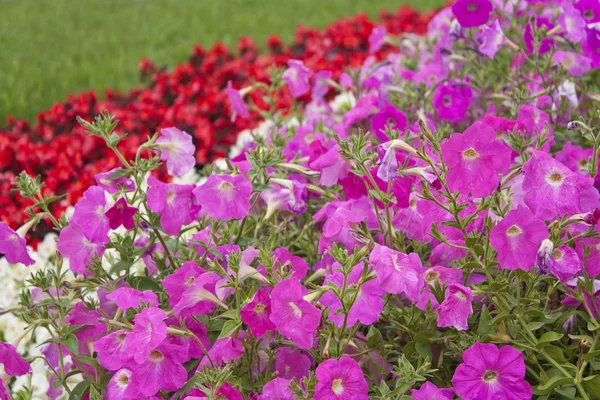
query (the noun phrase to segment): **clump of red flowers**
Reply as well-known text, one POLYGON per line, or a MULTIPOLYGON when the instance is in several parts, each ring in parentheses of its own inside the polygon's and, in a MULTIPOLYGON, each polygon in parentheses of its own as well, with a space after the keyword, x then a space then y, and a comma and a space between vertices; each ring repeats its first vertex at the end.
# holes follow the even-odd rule
MULTIPOLYGON (((390 34, 408 32, 422 34, 427 30, 427 23, 434 13, 421 14, 404 5, 394 14, 384 11, 380 15, 380 21, 373 21, 363 14, 339 20, 321 30, 299 26, 294 41, 288 47, 276 35, 267 40, 267 51, 262 54, 251 38, 240 38, 236 52, 219 43, 208 51, 196 45, 188 62, 179 65, 171 71, 156 66, 147 59, 140 61, 139 68, 146 86, 124 93, 107 90, 103 101, 93 92, 70 95, 68 99, 39 114, 35 125, 9 117, 6 128, 0 130, 0 219, 12 227, 20 225, 24 220, 23 210, 28 204, 17 193, 9 191, 17 173, 23 170, 32 175, 41 175, 49 195, 67 195, 63 201, 55 203, 53 212, 58 216, 69 204, 74 204, 94 181, 94 176, 120 164, 112 151, 101 145, 100 139, 86 135, 76 120, 78 116, 88 121, 103 111, 108 111, 120 121, 119 129, 129 135, 118 147, 126 157, 133 157, 137 148, 151 135, 161 128, 176 126, 192 135, 196 149, 196 163, 202 165, 227 154, 229 147, 236 142, 238 132, 255 127, 261 119, 257 112, 251 112, 249 117, 230 121, 231 110, 224 89, 230 79, 236 89, 248 86, 251 81, 268 82, 267 68, 271 66, 285 66, 290 58, 301 60, 312 70, 330 70, 336 80, 346 67, 359 67, 369 54, 369 35, 376 26, 384 25, 390 34)), ((292 98, 286 90, 278 96, 277 109, 285 109, 290 106, 292 98)), ((391 48, 384 45, 375 55, 379 60, 387 55, 391 48)), ((262 92, 256 91, 250 94, 259 105, 262 92)), ((311 100, 307 94, 299 100, 311 100)))

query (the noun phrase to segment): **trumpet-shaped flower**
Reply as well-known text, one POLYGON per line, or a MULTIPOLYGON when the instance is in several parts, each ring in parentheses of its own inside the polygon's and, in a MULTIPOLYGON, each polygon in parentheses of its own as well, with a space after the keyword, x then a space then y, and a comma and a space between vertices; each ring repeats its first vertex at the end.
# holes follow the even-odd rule
POLYGON ((266 331, 276 329, 275 325, 270 321, 271 309, 271 301, 267 289, 261 289, 256 292, 251 301, 242 308, 240 314, 242 322, 249 326, 252 335, 258 338, 263 335, 266 331))
POLYGON ((164 340, 167 336, 167 327, 164 321, 168 315, 162 310, 153 306, 152 308, 146 308, 140 313, 136 315, 134 328, 132 332, 128 334, 125 340, 125 345, 129 353, 138 364, 144 363, 148 358, 151 352, 157 348, 164 340))
POLYGON ((252 192, 252 185, 248 179, 242 175, 216 175, 212 174, 204 184, 194 189, 194 194, 198 203, 202 206, 202 212, 213 218, 222 220, 241 219, 248 215, 250 208, 250 196, 252 192))
POLYGON ((348 356, 343 356, 339 360, 331 359, 325 361, 318 366, 315 372, 317 379, 317 383, 314 396, 315 400, 368 400, 368 386, 363 371, 357 362, 348 356))
POLYGON ((405 254, 388 248, 384 246, 376 245, 370 256, 370 261, 375 267, 375 271, 380 285, 382 289, 389 293, 396 294, 405 293, 409 300, 415 302, 419 300, 425 283, 423 277, 424 271, 419 256, 415 253, 405 254))
POLYGON ((472 303, 473 297, 471 289, 460 284, 456 283, 451 283, 446 290, 446 297, 437 310, 439 316, 437 323, 438 327, 448 327, 452 326, 459 330, 467 330, 468 326, 467 322, 469 315, 473 314, 472 303))
POLYGON ((27 266, 34 264, 36 262, 29 255, 26 245, 26 240, 19 236, 19 234, 6 225, 4 222, 0 221, 0 254, 3 254, 8 262, 12 264, 22 263, 27 266))
POLYGON ((161 129, 159 138, 154 142, 159 150, 160 148, 160 160, 166 161, 168 173, 173 176, 182 176, 189 172, 196 164, 195 155, 195 147, 192 141, 192 136, 174 127, 161 129))
POLYGON ((83 198, 76 203, 71 223, 80 227, 86 232, 86 235, 92 243, 104 244, 108 242, 108 232, 110 231, 109 218, 105 215, 106 199, 104 190, 96 186, 92 186, 84 192, 83 198))
POLYGON ((86 267, 90 265, 91 261, 94 256, 101 257, 105 250, 104 245, 92 242, 86 232, 80 227, 76 225, 69 225, 61 230, 57 247, 61 254, 70 261, 70 268, 74 273, 88 275, 92 273, 86 267))
POLYGON ((161 226, 165 232, 171 235, 179 235, 182 226, 191 223, 192 219, 190 216, 192 192, 195 186, 190 185, 166 184, 151 176, 148 179, 149 188, 147 194, 147 204, 149 209, 160 216, 160 222, 161 226))
POLYGON ((134 215, 135 216, 138 210, 137 208, 129 206, 125 198, 121 197, 110 209, 108 209, 105 214, 109 221, 109 225, 111 229, 116 229, 123 225, 125 229, 129 230, 135 227, 134 215))
POLYGON ((465 28, 470 28, 484 25, 488 20, 493 10, 493 3, 489 0, 457 0, 452 6, 452 11, 456 17, 461 26, 465 28))
POLYGON ((282 78, 287 84, 291 94, 294 97, 299 97, 307 93, 310 89, 309 79, 314 73, 301 62, 303 61, 290 59, 287 64, 289 68, 285 70, 282 78))

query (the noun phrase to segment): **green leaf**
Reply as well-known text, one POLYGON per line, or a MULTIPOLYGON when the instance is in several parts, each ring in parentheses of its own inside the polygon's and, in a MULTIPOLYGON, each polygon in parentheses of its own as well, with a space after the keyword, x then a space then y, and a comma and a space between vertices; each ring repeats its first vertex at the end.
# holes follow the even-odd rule
POLYGON ((111 174, 111 176, 107 179, 111 180, 115 180, 121 178, 127 177, 129 176, 131 172, 129 170, 125 169, 120 169, 111 174))
POLYGON ((252 186, 252 191, 255 192, 260 192, 265 191, 271 189, 271 187, 267 185, 260 183, 254 183, 252 186))
POLYGON ((418 343, 428 344, 430 342, 430 338, 434 335, 431 331, 421 331, 414 336, 414 340, 418 343))
POLYGON ((80 400, 83 396, 87 390, 88 386, 89 386, 93 383, 89 380, 85 380, 76 385, 72 390, 72 392, 70 396, 69 395, 69 400, 80 400))
POLYGON ((377 342, 381 339, 382 336, 380 331, 372 325, 369 328, 367 335, 367 345, 372 348, 377 346, 377 342))
POLYGON ((90 386, 89 395, 90 400, 102 400, 102 398, 95 387, 96 386, 90 386))
POLYGON ((145 277, 138 277, 135 282, 134 284, 135 288, 142 291, 146 290, 150 290, 154 292, 160 292, 161 290, 160 286, 153 280, 151 278, 145 277))
POLYGON ((531 322, 527 324, 527 328, 532 331, 538 330, 539 329, 545 325, 545 322, 531 322))
POLYGON ((241 326, 241 322, 234 320, 228 320, 224 325, 218 338, 220 339, 229 337, 230 336, 241 326))
POLYGON ((595 375, 593 376, 589 376, 584 378, 582 383, 584 387, 592 399, 593 398, 600 398, 600 375, 595 375))
POLYGON ((236 309, 232 309, 234 310, 229 310, 220 315, 220 317, 233 320, 239 320, 240 318, 240 314, 238 310, 236 309))
POLYGON ((478 328, 478 335, 481 336, 490 335, 495 333, 495 329, 491 321, 492 319, 490 315, 488 310, 487 305, 484 305, 481 311, 479 319, 480 320, 478 328))
POLYGON ((544 343, 548 343, 560 340, 564 335, 564 334, 559 333, 551 331, 549 332, 544 333, 540 339, 540 344, 544 343))
POLYGON ((61 339, 61 343, 74 355, 77 356, 78 354, 78 341, 76 337, 71 333, 61 339))
POLYGON ((558 362, 563 362, 566 360, 563 351, 558 347, 553 345, 547 344, 542 346, 541 346, 548 355, 558 362))
POLYGON ((553 389, 557 387, 562 386, 573 383, 574 379, 571 377, 565 377, 561 375, 558 375, 553 377, 545 383, 537 386, 534 390, 535 394, 541 395, 550 393, 553 389))

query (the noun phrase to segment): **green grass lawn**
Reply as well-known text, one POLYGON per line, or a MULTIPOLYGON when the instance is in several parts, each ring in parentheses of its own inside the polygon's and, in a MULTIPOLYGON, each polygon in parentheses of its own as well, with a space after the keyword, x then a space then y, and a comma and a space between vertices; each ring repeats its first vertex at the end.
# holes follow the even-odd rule
MULTIPOLYGON (((262 44, 269 35, 277 33, 286 41, 290 41, 297 26, 302 23, 311 26, 322 27, 338 18, 364 11, 375 17, 382 8, 394 10, 406 0, 130 0, 0 0, 0 126, 5 124, 6 116, 11 114, 19 118, 34 119, 37 113, 66 98, 67 94, 93 89, 103 92, 104 88, 128 89, 138 84, 137 62, 144 56, 161 65, 172 66, 187 59, 194 43, 209 46, 218 41, 234 46, 240 36, 249 35, 262 44)), ((424 10, 443 4, 443 0, 408 0, 416 9, 424 10)))

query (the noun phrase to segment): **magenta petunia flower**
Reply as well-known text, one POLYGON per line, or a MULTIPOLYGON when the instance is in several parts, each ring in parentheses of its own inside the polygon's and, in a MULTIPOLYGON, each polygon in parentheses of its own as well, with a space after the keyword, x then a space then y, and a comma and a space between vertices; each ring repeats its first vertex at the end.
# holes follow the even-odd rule
MULTIPOLYGON (((360 286, 358 294, 355 301, 348 314, 347 321, 347 327, 352 327, 358 322, 364 325, 370 325, 377 321, 383 309, 385 292, 380 286, 380 282, 376 279, 373 279, 360 286)), ((356 287, 361 277, 363 268, 363 264, 357 264, 351 271, 346 280, 341 272, 337 271, 326 277, 324 285, 332 283, 339 288, 344 287, 344 280, 347 285, 356 287)), ((333 321, 338 328, 341 328, 344 322, 345 315, 342 313, 336 315, 336 312, 343 307, 338 297, 328 290, 320 299, 320 303, 330 308, 329 316, 329 320, 333 321)), ((340 264, 335 263, 333 268, 341 268, 340 264)))
POLYGON ((107 299, 114 301, 116 305, 124 311, 130 308, 138 308, 142 303, 149 304, 153 307, 158 307, 159 305, 158 299, 155 293, 149 290, 143 291, 144 292, 128 287, 121 287, 106 296, 107 299))
POLYGON ((552 57, 553 62, 558 63, 564 68, 565 68, 570 75, 580 77, 584 75, 591 70, 592 66, 592 60, 586 56, 573 52, 560 51, 556 51, 552 57))
POLYGON ((314 73, 301 62, 303 61, 291 59, 287 62, 289 68, 284 73, 282 78, 287 84, 291 95, 296 98, 306 94, 310 89, 309 79, 314 73))
POLYGON ((125 198, 121 197, 111 208, 106 211, 105 215, 109 221, 109 225, 111 229, 116 229, 123 225, 125 229, 129 230, 135 227, 134 215, 135 216, 138 210, 137 208, 129 206, 125 198))
POLYGON ((522 187, 525 192, 525 203, 537 217, 543 220, 551 220, 557 217, 561 217, 565 214, 572 215, 582 211, 581 206, 582 178, 565 166, 557 161, 545 152, 537 152, 523 165, 524 178, 522 187))
POLYGON ((455 282, 447 286, 445 299, 440 305, 437 310, 439 316, 437 323, 438 327, 448 327, 452 326, 458 330, 468 330, 468 318, 473 312, 472 305, 473 297, 471 289, 455 282))
POLYGON ((289 388, 291 381, 280 377, 278 377, 268 382, 268 383, 263 386, 262 393, 257 400, 295 400, 296 398, 292 390, 289 388))
POLYGON ((487 22, 493 10, 493 3, 489 0, 457 0, 452 6, 452 11, 455 16, 462 27, 471 28, 483 25, 487 22))
POLYGON ((368 385, 365 379, 363 371, 357 362, 348 356, 343 356, 339 360, 331 359, 325 361, 318 366, 315 372, 318 381, 315 389, 314 400, 368 400, 368 385))
POLYGON ((131 359, 131 357, 125 346, 125 342, 128 332, 123 330, 119 330, 111 333, 95 341, 93 347, 97 354, 98 361, 102 366, 108 370, 113 371, 119 370, 127 360, 131 359))
POLYGON ((147 194, 147 204, 150 210, 156 213, 160 216, 160 222, 161 226, 165 232, 171 235, 178 236, 182 226, 192 222, 190 215, 192 190, 193 192, 195 186, 191 185, 165 184, 152 176, 148 178, 149 188, 147 194))
POLYGON ((230 80, 227 83, 226 93, 231 104, 233 113, 231 119, 233 123, 236 119, 237 115, 238 115, 244 118, 249 118, 249 111, 247 107, 239 90, 234 89, 230 80))
POLYGON ((25 239, 19 236, 19 234, 6 225, 4 222, 0 221, 0 254, 4 255, 9 264, 14 264, 21 263, 27 266, 34 264, 36 262, 30 256, 26 246, 27 244, 25 239))
POLYGON ((101 257, 105 250, 104 245, 93 243, 89 238, 86 232, 80 227, 76 225, 69 225, 61 230, 57 246, 58 251, 66 258, 70 261, 70 268, 74 273, 88 275, 92 273, 85 267, 91 264, 91 261, 94 256, 101 257))
POLYGON ((415 400, 454 400, 454 389, 450 388, 439 388, 431 382, 425 382, 419 389, 415 389, 411 391, 411 397, 415 400))
POLYGON ((297 349, 292 349, 288 347, 283 347, 278 350, 275 363, 275 367, 279 377, 291 380, 295 378, 299 383, 304 377, 308 377, 310 368, 312 363, 308 355, 297 349))
POLYGON ((98 187, 110 194, 115 194, 119 192, 119 188, 123 188, 127 191, 131 191, 135 190, 135 183, 132 178, 124 177, 117 177, 113 179, 110 179, 114 174, 119 173, 124 170, 121 168, 116 168, 106 172, 95 175, 95 179, 98 187))
MULTIPOLYGON (((285 266, 289 266, 294 273, 294 277, 301 279, 305 278, 308 271, 310 267, 306 261, 302 257, 294 256, 288 249, 284 248, 276 248, 271 254, 275 262, 274 268, 278 270, 278 265, 282 267, 285 266)), ((284 272, 280 271, 282 273, 284 272)))
POLYGON ((472 88, 467 84, 463 84, 454 82, 447 82, 437 86, 434 92, 432 101, 437 113, 439 119, 454 122, 462 121, 471 103, 472 97, 472 88))
POLYGON ((386 26, 380 26, 373 29, 368 39, 369 43, 369 53, 374 53, 379 51, 383 46, 385 42, 385 38, 387 33, 386 26))
POLYGON ((263 335, 266 331, 276 329, 275 325, 270 321, 271 309, 271 300, 267 289, 261 289, 256 292, 251 301, 242 308, 240 314, 242 322, 248 325, 253 336, 258 338, 263 335))
POLYGON ((161 390, 167 392, 175 391, 181 388, 187 380, 187 372, 183 365, 187 352, 182 350, 180 346, 165 343, 158 347, 148 352, 147 359, 134 368, 132 371, 129 384, 125 390, 125 396, 153 396, 161 390))
POLYGON ((463 353, 464 362, 457 367, 452 379, 452 383, 458 395, 465 400, 494 400, 498 399, 517 400, 529 400, 532 396, 532 389, 529 383, 524 379, 526 370, 523 355, 517 350, 510 346, 504 346, 500 348, 493 344, 484 344, 477 342, 463 353))
POLYGON ((250 208, 250 203, 249 199, 252 192, 252 184, 244 175, 216 175, 212 174, 204 184, 194 189, 194 194, 198 202, 202 207, 202 212, 213 218, 222 220, 241 219, 248 215, 250 208))
POLYGON ((314 79, 314 83, 311 94, 313 100, 317 99, 321 99, 328 93, 329 89, 327 82, 333 75, 331 71, 324 70, 316 73, 314 79))
POLYGON ((277 210, 282 210, 290 211, 296 214, 300 214, 306 211, 306 204, 308 193, 306 184, 300 182, 296 180, 283 179, 277 178, 272 178, 270 182, 272 189, 261 192, 260 196, 267 206, 267 211, 265 217, 267 220, 277 210))
MULTIPOLYGON (((131 398, 125 395, 125 391, 129 385, 131 377, 131 370, 124 368, 117 371, 110 380, 107 386, 107 400, 119 400, 127 398, 131 398)), ((132 398, 137 399, 139 397, 134 397, 132 398)))
POLYGON ((502 142, 496 139, 495 130, 487 124, 477 121, 462 134, 452 134, 450 138, 441 145, 443 157, 449 170, 447 176, 447 183, 450 190, 459 192, 466 195, 470 194, 475 197, 483 197, 491 195, 500 183, 500 175, 509 172, 511 161, 511 150, 502 142))
MULTIPOLYGON (((2 364, 4 368, 5 373, 10 376, 19 376, 27 374, 31 372, 31 368, 29 364, 20 356, 15 347, 11 344, 0 342, 0 364, 2 364)), ((2 380, 0 378, 0 385, 2 380)))
POLYGON ((198 359, 205 355, 205 349, 209 349, 211 346, 211 342, 207 335, 208 333, 206 326, 192 317, 176 318, 178 317, 171 317, 166 322, 169 327, 182 328, 181 319, 188 330, 193 333, 195 337, 191 336, 185 336, 171 335, 168 337, 169 343, 181 346, 182 348, 186 348, 188 353, 186 360, 189 360, 193 358, 198 359))
POLYGON ((331 187, 347 176, 350 170, 350 166, 347 161, 343 160, 339 152, 341 148, 336 144, 316 159, 309 164, 310 168, 320 172, 319 184, 327 187, 331 187))
POLYGON ((408 125, 408 121, 406 116, 403 112, 392 105, 393 104, 388 103, 377 113, 371 118, 371 125, 373 132, 377 137, 377 138, 383 142, 387 142, 391 140, 385 133, 386 127, 398 130, 402 133, 405 131, 408 125))
POLYGON ((300 348, 308 348, 312 347, 316 329, 319 326, 321 318, 321 311, 303 298, 307 294, 307 290, 300 282, 298 278, 293 277, 277 284, 274 288, 271 294, 271 308, 272 312, 270 318, 282 335, 291 340, 300 348))
POLYGON ((139 364, 144 362, 148 359, 150 352, 158 347, 164 340, 167 336, 167 327, 164 321, 168 315, 162 310, 155 307, 143 309, 140 313, 136 315, 134 328, 132 332, 128 334, 125 340, 125 344, 128 354, 133 356, 134 360, 139 364))
POLYGON ((173 273, 164 278, 162 284, 169 297, 169 306, 174 307, 180 301, 183 294, 195 281, 199 276, 206 272, 206 271, 198 266, 196 262, 192 261, 187 261, 173 273))
POLYGON ((566 35, 566 37, 575 43, 578 43, 587 37, 586 30, 587 23, 578 10, 569 2, 564 2, 562 5, 563 11, 558 17, 557 21, 566 35))
POLYGON ((155 142, 158 149, 160 149, 160 160, 166 161, 168 173, 173 176, 181 176, 192 170, 196 163, 195 156, 195 147, 192 141, 192 136, 174 127, 161 129, 159 138, 155 142))
POLYGON ((108 242, 108 232, 110 231, 109 220, 105 215, 106 199, 104 190, 96 186, 92 186, 83 193, 83 198, 79 200, 75 206, 73 216, 70 223, 81 227, 91 242, 99 244, 104 244, 108 242))
MULTIPOLYGON (((534 41, 533 30, 530 22, 526 25, 523 38, 525 45, 526 49, 529 53, 533 53, 534 49, 534 41)), ((553 40, 550 38, 544 38, 537 45, 537 50, 538 54, 542 54, 546 53, 550 50, 553 45, 553 40)), ((536 26, 538 30, 550 30, 555 26, 547 18, 537 17, 535 19, 536 26)))
POLYGON ((596 0, 579 0, 573 5, 579 11, 581 15, 588 24, 594 23, 596 22, 600 22, 600 3, 596 0))
POLYGON ((534 265, 538 248, 543 240, 549 237, 548 229, 544 222, 536 218, 530 210, 526 206, 519 205, 516 209, 509 211, 503 219, 490 230, 490 241, 492 246, 498 253, 497 257, 500 265, 503 268, 513 270, 519 269, 527 271, 534 265))
POLYGON ((382 289, 389 293, 396 294, 405 293, 409 300, 416 302, 420 299, 421 292, 425 284, 423 277, 424 270, 421 263, 420 257, 415 253, 405 254, 377 244, 370 255, 370 261, 375 267, 375 271, 380 285, 382 289))
POLYGON ((432 286, 434 288, 437 282, 442 288, 444 284, 459 283, 463 282, 463 274, 462 270, 454 268, 449 268, 442 266, 435 266, 426 270, 424 274, 424 279, 426 283, 422 292, 422 294, 417 306, 424 311, 426 311, 428 303, 435 311, 440 306, 435 296, 431 291, 432 286))
MULTIPOLYGON (((240 339, 244 339, 245 332, 240 331, 238 335, 239 339, 232 336, 225 338, 217 339, 208 352, 210 358, 216 366, 220 366, 224 363, 237 360, 241 357, 244 351, 243 345, 240 339)), ((201 371, 204 365, 210 365, 210 361, 207 357, 203 357, 198 368, 201 371)))
POLYGON ((497 18, 491 26, 484 25, 478 33, 477 37, 481 44, 479 48, 481 53, 487 56, 491 59, 493 59, 498 51, 506 41, 506 38, 502 30, 502 28, 498 19, 497 18))
POLYGON ((211 272, 202 274, 194 279, 189 285, 182 294, 180 299, 173 308, 174 315, 178 316, 183 313, 185 315, 194 314, 201 315, 205 315, 213 311, 215 304, 223 304, 215 295, 216 285, 221 276, 211 272))
POLYGON ((554 275, 560 282, 565 283, 571 280, 582 273, 583 269, 583 265, 575 249, 565 245, 555 248, 552 242, 546 239, 541 244, 536 257, 536 268, 538 273, 542 273, 554 275))

